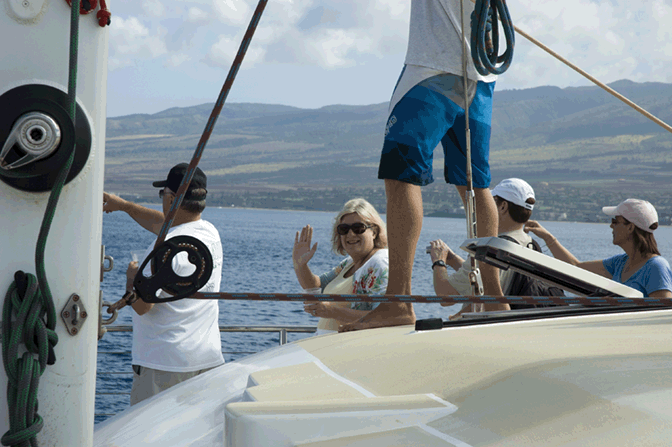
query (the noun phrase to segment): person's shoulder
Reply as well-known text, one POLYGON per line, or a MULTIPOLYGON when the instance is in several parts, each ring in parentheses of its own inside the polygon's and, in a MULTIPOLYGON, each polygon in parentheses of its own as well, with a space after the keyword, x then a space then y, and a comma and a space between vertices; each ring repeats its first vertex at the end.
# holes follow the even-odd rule
POLYGON ((624 263, 627 261, 628 257, 629 256, 625 253, 620 253, 622 254, 617 254, 610 257, 604 259, 603 262, 624 263))
POLYGON ((512 238, 516 240, 519 245, 526 246, 533 240, 530 235, 526 233, 521 229, 518 230, 515 230, 502 233, 499 234, 498 237, 507 236, 512 238))
POLYGON ((342 269, 350 265, 352 265, 353 261, 351 257, 350 256, 346 256, 336 267, 336 269, 342 269))
POLYGON ((206 229, 217 231, 215 226, 210 222, 202 218, 191 223, 195 226, 201 227, 204 228, 208 228, 206 229))
POLYGON ((659 255, 653 257, 647 262, 650 264, 655 267, 667 270, 671 270, 669 262, 663 256, 659 255))
POLYGON ((389 259, 389 249, 385 248, 381 248, 383 249, 379 249, 372 257, 373 260, 373 258, 382 259, 389 259))
POLYGON ((189 228, 194 231, 205 233, 218 240, 220 239, 219 231, 217 229, 213 224, 208 221, 203 219, 198 219, 200 220, 188 223, 191 224, 189 228))
POLYGON ((390 265, 389 264, 389 251, 386 247, 385 249, 379 249, 367 262, 367 264, 383 264, 386 266, 390 265))

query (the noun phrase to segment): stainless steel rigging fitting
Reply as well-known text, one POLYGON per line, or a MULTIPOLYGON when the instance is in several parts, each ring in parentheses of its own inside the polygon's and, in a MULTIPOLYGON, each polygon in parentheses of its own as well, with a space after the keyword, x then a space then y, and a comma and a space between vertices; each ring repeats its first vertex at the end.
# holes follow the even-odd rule
POLYGON ((7 170, 15 169, 49 156, 57 149, 61 141, 61 130, 57 122, 50 116, 41 112, 30 112, 19 117, 12 129, 0 153, 0 167, 7 170), (13 158, 9 158, 11 152, 14 152, 13 158))

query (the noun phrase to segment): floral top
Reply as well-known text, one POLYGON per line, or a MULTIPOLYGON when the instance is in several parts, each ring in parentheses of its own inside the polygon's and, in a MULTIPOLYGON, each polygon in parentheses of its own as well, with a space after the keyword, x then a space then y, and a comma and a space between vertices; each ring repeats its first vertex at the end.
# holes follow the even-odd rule
MULTIPOLYGON (((353 278, 353 287, 351 293, 356 294, 379 295, 385 294, 388 285, 389 265, 389 253, 388 249, 381 249, 374 254, 371 258, 354 273, 353 278)), ((352 258, 349 256, 342 261, 332 270, 320 276, 320 286, 322 290, 344 270, 353 264, 352 258)), ((352 303, 351 308, 357 310, 371 310, 376 307, 378 303, 364 302, 352 303)))

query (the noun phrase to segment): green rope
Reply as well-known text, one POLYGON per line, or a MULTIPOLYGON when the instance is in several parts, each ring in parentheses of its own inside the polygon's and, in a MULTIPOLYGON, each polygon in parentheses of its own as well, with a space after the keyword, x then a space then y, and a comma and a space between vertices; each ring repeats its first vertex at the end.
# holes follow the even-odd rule
MULTIPOLYGON (((43 426, 43 421, 37 412, 38 406, 37 395, 40 376, 44 373, 47 365, 56 362, 53 348, 59 340, 55 331, 57 321, 54 300, 47 280, 44 260, 47 240, 59 198, 74 160, 75 144, 70 148, 61 148, 70 151, 67 160, 58 173, 56 180, 49 197, 37 240, 35 252, 36 277, 22 272, 17 272, 5 298, 2 315, 2 354, 3 362, 8 379, 7 398, 10 415, 10 428, 0 440, 4 446, 29 447, 37 447, 36 437, 43 426), (22 342, 26 351, 19 359, 19 348, 22 342)), ((70 48, 68 94, 68 111, 74 125, 76 118, 76 93, 78 37, 80 0, 73 0, 71 6, 70 48)))

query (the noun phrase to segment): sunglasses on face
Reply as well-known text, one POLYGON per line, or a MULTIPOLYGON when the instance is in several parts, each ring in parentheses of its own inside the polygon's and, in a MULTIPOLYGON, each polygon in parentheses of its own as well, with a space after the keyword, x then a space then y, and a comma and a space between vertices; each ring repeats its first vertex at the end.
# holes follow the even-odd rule
POLYGON ((337 233, 342 236, 347 235, 350 230, 357 235, 362 234, 368 229, 372 227, 363 223, 358 222, 351 225, 347 224, 339 224, 336 228, 337 233))
POLYGON ((165 188, 160 190, 159 190, 158 194, 160 198, 163 198, 166 193, 169 194, 174 194, 170 191, 166 191, 165 188))
POLYGON ((612 218, 611 221, 612 225, 623 224, 629 223, 626 221, 622 221, 615 218, 612 218))

